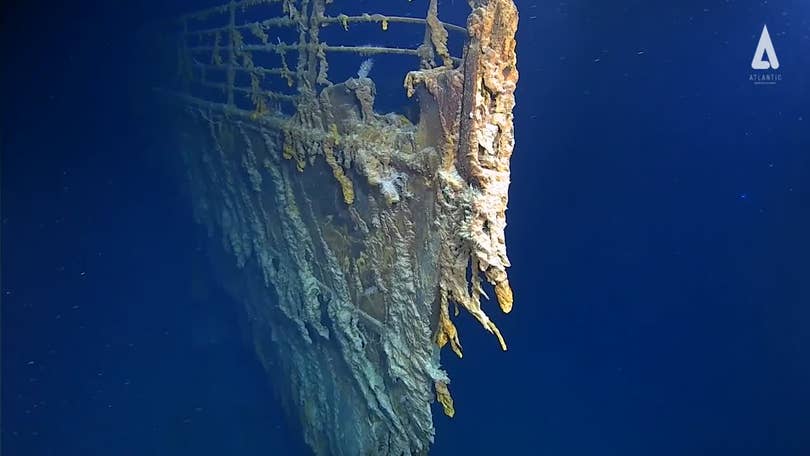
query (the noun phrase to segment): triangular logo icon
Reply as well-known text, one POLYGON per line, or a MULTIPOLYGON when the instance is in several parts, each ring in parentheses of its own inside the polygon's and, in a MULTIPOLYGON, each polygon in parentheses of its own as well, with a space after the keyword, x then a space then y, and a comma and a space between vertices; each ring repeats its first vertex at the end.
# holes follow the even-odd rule
POLYGON ((756 70, 778 69, 780 65, 772 42, 768 31, 767 26, 763 26, 762 33, 751 64, 751 67, 756 70), (764 59, 765 53, 767 53, 767 60, 764 59))

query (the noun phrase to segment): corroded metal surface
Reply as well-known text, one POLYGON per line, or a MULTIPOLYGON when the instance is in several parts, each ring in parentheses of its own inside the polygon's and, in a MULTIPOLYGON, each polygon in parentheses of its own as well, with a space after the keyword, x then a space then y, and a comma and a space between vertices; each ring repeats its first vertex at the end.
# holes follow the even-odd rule
POLYGON ((517 12, 511 0, 474 0, 466 29, 440 22, 433 0, 424 19, 379 15, 328 15, 324 0, 253 1, 231 3, 182 17, 177 61, 180 80, 171 97, 184 115, 178 122, 178 144, 198 221, 208 227, 219 275, 229 292, 246 308, 252 341, 290 416, 297 419, 306 441, 316 454, 426 454, 434 436, 430 403, 437 399, 448 416, 455 414, 447 373, 440 368, 439 349, 447 343, 461 356, 461 346, 449 311, 452 302, 466 309, 507 348, 499 331, 481 308, 482 278, 491 284, 502 310, 509 313, 512 303, 504 236, 510 158, 513 146, 512 111, 517 74, 514 47, 517 12), (398 113, 381 114, 374 111, 375 83, 364 72, 339 84, 329 81, 326 55, 336 49, 319 41, 319 30, 326 26, 347 26, 354 22, 401 23, 425 27, 425 42, 415 50, 366 46, 339 50, 367 54, 386 52, 416 56, 418 69, 405 76, 405 91, 418 98, 420 114, 416 124, 398 113), (239 21, 237 12, 267 3, 281 3, 283 15, 245 23, 239 21), (452 57, 446 45, 448 32, 467 32, 463 57, 452 57), (298 32, 298 43, 271 42, 268 29, 285 26, 298 32), (253 63, 258 51, 277 55, 278 67, 266 68, 253 63), (287 82, 294 92, 269 89, 264 78, 273 76, 287 82), (222 80, 212 83, 211 71, 221 71, 222 80), (287 103, 293 111, 276 106, 287 103))

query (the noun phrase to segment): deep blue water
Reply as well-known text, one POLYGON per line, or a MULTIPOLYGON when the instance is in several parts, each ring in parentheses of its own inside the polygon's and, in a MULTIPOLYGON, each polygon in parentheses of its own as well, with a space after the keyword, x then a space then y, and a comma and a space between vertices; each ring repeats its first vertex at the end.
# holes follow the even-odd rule
MULTIPOLYGON (((669 2, 620 1, 520 2, 519 89, 507 235, 516 303, 510 316, 494 316, 511 349, 507 352, 463 313, 459 325, 466 358, 443 354, 458 412, 452 420, 437 413, 435 454, 653 455, 810 455, 810 5, 797 1, 691 1, 669 2), (774 86, 757 86, 748 81, 751 60, 764 23, 772 36, 784 79, 774 86)), ((210 282, 201 234, 172 172, 149 89, 155 63, 142 55, 137 33, 146 22, 194 7, 195 1, 175 2, 77 2, 69 8, 53 2, 5 2, 0 7, 2 102, 2 449, 4 455, 300 454, 304 449, 284 422, 262 369, 240 337, 237 306, 210 282)), ((383 89, 380 103, 391 110, 402 102, 399 70, 378 63, 372 75, 383 89)), ((424 11, 425 0, 395 7, 424 11)), ((456 23, 463 14, 443 16, 456 23)))

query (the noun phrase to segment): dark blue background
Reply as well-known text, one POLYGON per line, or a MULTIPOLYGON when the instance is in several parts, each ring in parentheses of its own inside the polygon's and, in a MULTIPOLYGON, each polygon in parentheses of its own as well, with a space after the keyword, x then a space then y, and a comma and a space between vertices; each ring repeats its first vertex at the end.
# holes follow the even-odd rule
MULTIPOLYGON (((519 87, 508 231, 515 310, 508 316, 493 315, 511 346, 507 353, 467 315, 459 318, 465 359, 443 353, 458 411, 453 421, 438 413, 435 454, 672 455, 810 455, 810 14, 810 6, 800 1, 643 2, 520 2, 519 87), (762 24, 768 24, 785 79, 775 86, 753 86, 747 79, 762 24)), ((236 306, 209 282, 202 238, 165 156, 169 151, 149 97, 153 62, 143 56, 137 31, 148 21, 189 9, 195 2, 80 2, 68 7, 44 2, 4 2, 2 9, 2 261, 2 449, 7 455, 296 454, 303 451, 293 430, 286 427, 259 365, 239 337, 236 306)), ((402 76, 378 64, 371 75, 382 85, 398 86, 402 76)), ((425 0, 409 5, 421 15, 425 0)), ((457 23, 462 13, 443 16, 457 23)))

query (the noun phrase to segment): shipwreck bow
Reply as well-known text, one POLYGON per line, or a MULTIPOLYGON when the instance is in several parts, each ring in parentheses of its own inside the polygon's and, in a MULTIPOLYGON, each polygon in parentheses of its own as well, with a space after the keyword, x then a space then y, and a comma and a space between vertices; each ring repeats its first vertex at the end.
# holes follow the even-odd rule
POLYGON ((288 415, 298 420, 305 440, 316 454, 353 455, 426 454, 435 435, 430 406, 437 398, 447 416, 455 413, 446 372, 440 368, 440 348, 447 344, 461 357, 461 344, 449 307, 460 306, 473 315, 506 348, 505 340, 480 303, 490 285, 502 311, 508 314, 513 303, 504 235, 509 183, 509 163, 514 144, 512 110, 517 79, 515 37, 518 15, 512 0, 474 0, 465 28, 440 22, 435 0, 424 18, 364 14, 355 16, 333 13, 326 0, 242 0, 184 15, 177 24, 177 83, 159 92, 173 107, 177 145, 198 221, 208 228, 216 272, 227 290, 244 306, 255 351, 271 377, 288 415), (404 76, 405 93, 419 101, 418 121, 396 113, 381 114, 374 110, 376 88, 367 71, 341 82, 330 81, 328 56, 334 53, 411 55, 417 68, 404 76), (377 23, 383 31, 395 25, 425 28, 424 41, 417 49, 329 45, 319 38, 323 27, 349 28, 355 23, 377 23), (447 47, 450 33, 463 41, 463 56, 452 56, 447 47), (249 14, 254 7, 276 6, 278 14, 262 19, 249 14), (275 29, 294 31, 294 42, 271 38, 275 29), (259 64, 260 56, 275 58, 275 65, 259 64))

